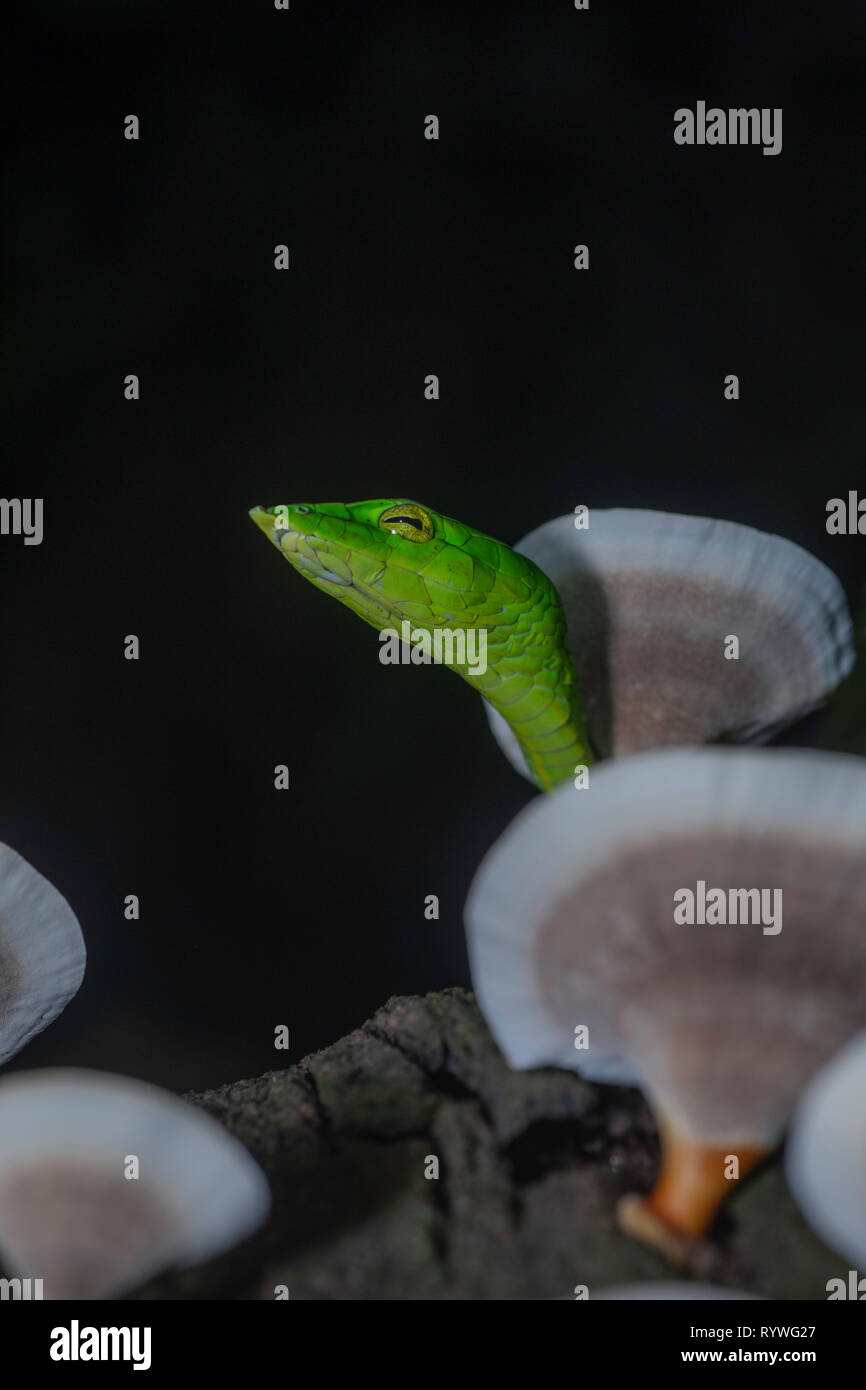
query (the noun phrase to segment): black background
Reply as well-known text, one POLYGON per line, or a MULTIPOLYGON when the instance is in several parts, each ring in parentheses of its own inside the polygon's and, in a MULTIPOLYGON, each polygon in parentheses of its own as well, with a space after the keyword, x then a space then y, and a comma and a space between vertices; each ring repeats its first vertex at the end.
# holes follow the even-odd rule
POLYGON ((510 542, 577 504, 643 506, 729 517, 789 536, 827 561, 854 594, 866 570, 866 541, 826 536, 826 501, 866 482, 863 464, 863 25, 859 6, 646 4, 459 3, 237 5, 36 0, 9 68, 15 88, 5 219, 8 298, 3 355, 13 398, 2 494, 45 497, 44 545, 0 538, 3 680, 0 702, 0 834, 56 884, 78 912, 89 946, 88 972, 80 995, 11 1066, 89 1065, 145 1077, 176 1089, 212 1085, 286 1063, 272 1047, 275 1024, 291 1028, 291 1062, 356 1026, 390 995, 469 982, 460 913, 479 858, 531 793, 492 744, 479 701, 447 670, 381 667, 374 633, 291 572, 246 517, 254 503, 412 496, 510 542), (673 110, 696 102, 784 108, 783 152, 674 146, 673 110), (124 894, 141 895, 141 921, 123 920, 124 894), (291 791, 273 790, 274 764, 291 766, 291 791), (590 245, 590 272, 572 269, 575 243, 590 245), (126 373, 141 376, 141 401, 122 399, 126 373), (141 661, 123 660, 125 634, 141 636, 141 661), (726 373, 739 373, 740 402, 722 399, 726 373), (423 378, 440 374, 441 401, 424 401, 423 378), (273 247, 288 243, 292 269, 274 271, 273 247), (122 138, 126 113, 141 118, 139 143, 122 138), (438 144, 422 138, 428 112, 442 121, 438 144), (427 893, 441 896, 440 921, 424 920, 427 893))

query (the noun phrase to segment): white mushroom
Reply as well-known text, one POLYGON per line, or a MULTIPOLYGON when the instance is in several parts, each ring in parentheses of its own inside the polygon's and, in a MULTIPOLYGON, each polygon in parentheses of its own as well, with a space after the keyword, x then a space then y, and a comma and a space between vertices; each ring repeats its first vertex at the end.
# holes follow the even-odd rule
MULTIPOLYGON (((591 510, 588 529, 576 530, 573 516, 560 517, 537 528, 515 546, 543 569, 558 589, 566 613, 569 639, 592 741, 602 757, 666 745, 702 744, 723 738, 739 742, 764 742, 780 728, 822 704, 853 667, 852 626, 843 590, 832 572, 812 555, 786 539, 731 522, 646 510, 591 510), (739 656, 732 659, 732 636, 738 639, 739 656)), ((485 704, 493 732, 514 767, 529 775, 513 732, 498 712, 485 704)))
POLYGON ((85 969, 86 951, 78 920, 67 902, 54 887, 15 851, 0 843, 0 1064, 15 1054, 59 1015, 80 986, 85 969))
POLYGON ((196 1264, 235 1244, 262 1223, 269 1209, 269 1187, 261 1170, 244 1148, 211 1117, 177 1097, 140 1081, 92 1071, 60 1069, 13 1075, 0 1080, 0 1261, 7 1276, 43 1280, 44 1298, 104 1298, 133 1289, 164 1268, 196 1264))
POLYGON ((551 1064, 573 1068, 596 1080, 643 1084, 658 1118, 663 1144, 663 1169, 649 1204, 635 1198, 622 1209, 625 1223, 671 1251, 666 1229, 697 1237, 707 1230, 720 1200, 755 1163, 776 1145, 804 1083, 843 1042, 866 1024, 866 763, 855 757, 811 751, 694 748, 656 751, 600 765, 583 791, 566 784, 526 808, 485 857, 471 889, 466 912, 473 982, 482 1009, 507 1059, 519 1068, 551 1064), (698 905, 716 889, 728 915, 763 915, 756 921, 718 923, 683 920, 686 889, 698 905))
POLYGON ((866 1034, 862 1034, 839 1052, 808 1086, 795 1118, 786 1153, 786 1171, 793 1193, 807 1220, 824 1240, 866 1274, 866 1034))

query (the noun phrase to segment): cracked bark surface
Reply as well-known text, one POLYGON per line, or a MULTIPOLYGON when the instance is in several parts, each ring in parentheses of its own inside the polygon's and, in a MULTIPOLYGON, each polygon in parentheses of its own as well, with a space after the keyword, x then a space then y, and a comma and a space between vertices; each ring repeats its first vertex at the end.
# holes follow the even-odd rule
MULTIPOLYGON (((576 1285, 588 1285, 589 1294, 614 1284, 681 1277, 665 1261, 618 1232, 614 1217, 615 1199, 624 1191, 648 1191, 658 1158, 655 1126, 640 1094, 629 1088, 596 1086, 559 1069, 512 1072, 499 1052, 469 991, 453 988, 433 995, 393 998, 364 1026, 293 1067, 189 1097, 227 1126, 260 1162, 271 1184, 275 1206, 268 1226, 238 1248, 203 1268, 163 1278, 142 1291, 139 1298, 274 1298, 277 1286, 286 1286, 291 1299, 571 1299, 576 1285), (431 1155, 439 1160, 439 1179, 424 1176, 431 1155)), ((777 1157, 735 1194, 691 1272, 695 1277, 775 1299, 824 1299, 827 1279, 844 1275, 847 1265, 808 1230, 788 1194, 777 1157)))

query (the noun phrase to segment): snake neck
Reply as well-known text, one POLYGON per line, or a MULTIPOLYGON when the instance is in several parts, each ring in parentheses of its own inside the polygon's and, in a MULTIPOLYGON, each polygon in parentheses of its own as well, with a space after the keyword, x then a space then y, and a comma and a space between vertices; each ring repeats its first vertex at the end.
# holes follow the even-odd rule
POLYGON ((536 687, 523 698, 506 706, 490 700, 507 721, 518 741, 536 785, 543 791, 549 791, 564 781, 572 780, 579 768, 589 766, 594 760, 584 722, 576 685, 572 683, 558 688, 536 687))
POLYGON ((489 636, 490 657, 486 677, 472 682, 508 723, 518 741, 536 785, 545 792, 574 777, 577 769, 595 762, 584 721, 577 678, 567 640, 566 622, 558 596, 549 581, 540 602, 536 593, 534 603, 511 629, 492 630, 489 636))

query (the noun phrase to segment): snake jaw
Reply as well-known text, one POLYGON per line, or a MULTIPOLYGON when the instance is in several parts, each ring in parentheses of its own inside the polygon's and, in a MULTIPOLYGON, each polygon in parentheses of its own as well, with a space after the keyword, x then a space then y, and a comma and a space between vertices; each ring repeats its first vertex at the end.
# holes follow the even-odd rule
POLYGON ((278 524, 278 520, 259 507, 250 510, 250 517, 274 545, 295 568, 306 577, 320 583, 332 584, 341 587, 351 587, 353 583, 352 573, 345 561, 328 549, 329 542, 312 535, 278 524))
POLYGON ((338 599, 378 631, 400 622, 400 615, 385 604, 373 587, 387 567, 381 565, 368 577, 355 575, 344 558, 334 553, 332 539, 285 526, 283 517, 278 517, 260 507, 250 509, 249 516, 294 569, 316 588, 338 599))
POLYGON ((291 561, 296 569, 307 577, 313 578, 319 582, 333 584, 340 587, 352 587, 352 581, 350 577, 344 577, 338 574, 332 569, 322 565, 321 561, 317 558, 309 559, 297 551, 291 561))

